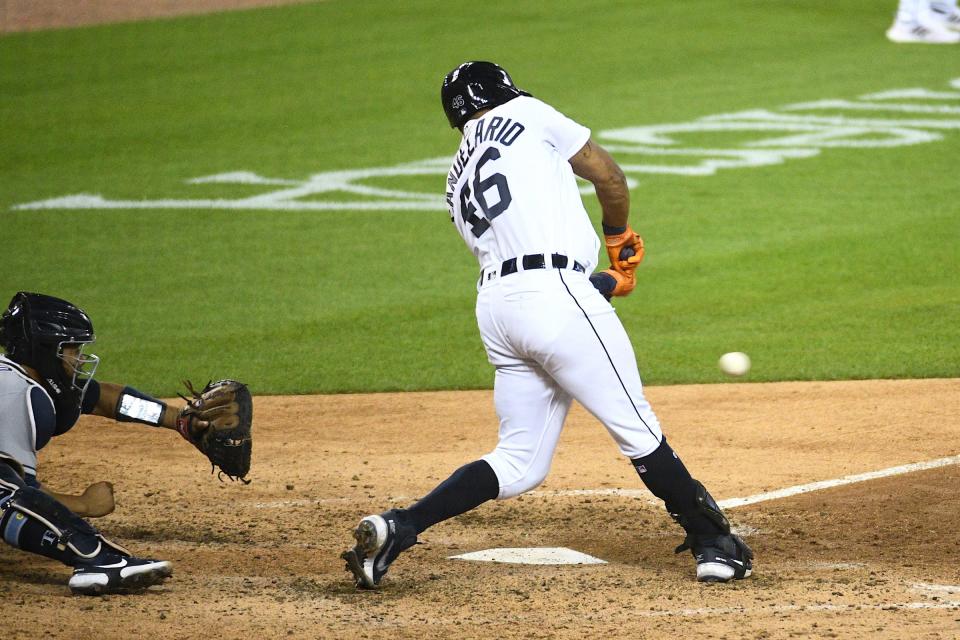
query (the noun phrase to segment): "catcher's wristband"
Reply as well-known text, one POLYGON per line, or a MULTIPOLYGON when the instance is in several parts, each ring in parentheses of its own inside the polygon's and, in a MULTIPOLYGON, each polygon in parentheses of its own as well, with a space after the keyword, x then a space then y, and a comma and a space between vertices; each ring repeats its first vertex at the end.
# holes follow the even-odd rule
POLYGON ((118 422, 136 422, 156 426, 162 425, 167 406, 166 404, 147 395, 131 387, 127 386, 121 390, 115 409, 115 417, 118 422))

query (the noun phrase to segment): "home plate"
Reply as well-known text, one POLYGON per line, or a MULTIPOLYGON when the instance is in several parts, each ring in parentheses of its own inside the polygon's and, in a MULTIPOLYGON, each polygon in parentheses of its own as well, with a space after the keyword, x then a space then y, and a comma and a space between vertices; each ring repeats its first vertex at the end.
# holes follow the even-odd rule
POLYGON ((451 559, 537 565, 570 565, 593 564, 607 564, 604 560, 564 547, 545 547, 543 548, 497 548, 468 553, 448 557, 451 559))

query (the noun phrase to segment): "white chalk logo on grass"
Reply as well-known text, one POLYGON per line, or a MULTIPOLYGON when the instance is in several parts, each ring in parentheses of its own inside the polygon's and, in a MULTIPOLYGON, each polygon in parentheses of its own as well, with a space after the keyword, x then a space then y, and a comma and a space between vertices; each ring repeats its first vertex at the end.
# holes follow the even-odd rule
MULTIPOLYGON (((653 174, 698 177, 714 175, 718 170, 740 169, 781 164, 789 160, 815 157, 828 148, 880 149, 942 141, 944 131, 960 129, 960 78, 949 81, 950 90, 936 91, 922 88, 900 89, 864 95, 855 100, 822 100, 787 105, 775 110, 759 109, 707 116, 690 122, 648 125, 600 131, 596 137, 614 155, 628 177, 630 188, 637 187, 640 175, 653 174), (741 138, 731 146, 708 147, 686 144, 685 137, 700 138, 732 135, 741 138)), ((318 173, 301 180, 263 176, 249 171, 235 171, 188 179, 187 185, 252 185, 266 188, 262 193, 235 199, 175 198, 154 200, 112 200, 97 194, 76 194, 12 206, 16 210, 59 209, 209 209, 319 211, 340 210, 445 210, 442 181, 449 168, 450 157, 444 156, 394 166, 318 173), (438 176, 436 192, 405 190, 396 186, 397 180, 420 176, 438 176)), ((589 194, 593 187, 585 183, 581 190, 589 194)))

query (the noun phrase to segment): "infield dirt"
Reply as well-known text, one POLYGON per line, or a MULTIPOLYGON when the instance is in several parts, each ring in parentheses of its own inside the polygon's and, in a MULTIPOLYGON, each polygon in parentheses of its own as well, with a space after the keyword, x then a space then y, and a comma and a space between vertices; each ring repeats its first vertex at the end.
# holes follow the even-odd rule
MULTIPOLYGON (((533 495, 487 505, 426 531, 421 544, 400 556, 377 593, 355 590, 338 555, 352 543, 351 531, 361 516, 414 501, 454 469, 495 446, 497 426, 490 391, 256 398, 254 464, 251 485, 216 481, 197 452, 174 433, 90 417, 42 451, 40 476, 54 489, 76 493, 98 479, 116 483, 117 511, 93 523, 136 553, 174 561, 175 575, 167 584, 136 595, 72 597, 66 586, 68 567, 0 545, 0 616, 11 621, 3 637, 111 638, 246 638, 623 637, 774 638, 787 637, 956 638, 960 633, 960 467, 953 465, 729 509, 727 513, 757 554, 754 577, 732 585, 696 584, 692 556, 672 554, 682 534, 650 496, 570 495, 565 490, 641 489, 641 482, 600 425, 578 405, 572 410, 547 482, 533 495), (608 561, 605 565, 539 566, 466 562, 448 556, 495 547, 568 547, 608 561)), ((647 389, 670 442, 719 500, 960 454, 960 380, 888 381, 699 385, 647 389)))

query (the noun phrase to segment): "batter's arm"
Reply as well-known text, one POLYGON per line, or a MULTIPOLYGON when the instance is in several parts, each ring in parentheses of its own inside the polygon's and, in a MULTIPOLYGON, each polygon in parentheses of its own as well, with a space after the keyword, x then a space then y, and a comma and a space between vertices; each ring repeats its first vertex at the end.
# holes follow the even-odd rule
POLYGON ((602 209, 604 226, 612 228, 626 227, 629 213, 630 201, 629 190, 624 173, 606 150, 591 138, 569 161, 576 175, 589 181, 593 184, 602 209))

